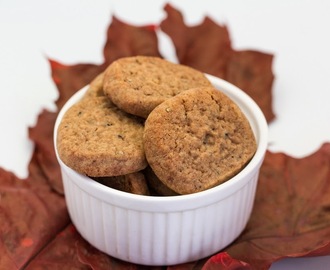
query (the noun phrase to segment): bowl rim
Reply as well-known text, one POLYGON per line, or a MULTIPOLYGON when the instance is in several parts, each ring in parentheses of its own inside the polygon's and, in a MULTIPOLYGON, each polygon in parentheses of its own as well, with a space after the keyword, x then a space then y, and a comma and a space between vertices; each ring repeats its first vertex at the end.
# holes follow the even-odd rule
POLYGON ((252 125, 257 130, 253 130, 257 140, 257 149, 255 154, 245 168, 233 177, 225 182, 219 185, 209 189, 195 193, 175 196, 149 196, 133 194, 110 188, 97 182, 92 179, 73 170, 63 163, 59 157, 56 145, 57 129, 64 114, 68 109, 82 97, 88 88, 87 85, 75 93, 64 105, 59 112, 54 127, 54 134, 53 134, 55 153, 61 168, 62 172, 67 174, 75 183, 81 189, 96 199, 99 199, 107 203, 114 204, 124 208, 148 212, 172 212, 190 210, 206 206, 227 198, 247 184, 249 180, 259 169, 262 163, 267 149, 268 141, 268 125, 264 115, 259 107, 252 98, 243 91, 234 85, 224 80, 208 74, 205 74, 215 88, 223 92, 231 98, 235 99, 242 100, 242 104, 235 102, 242 110, 249 112, 254 119, 247 117, 252 125))

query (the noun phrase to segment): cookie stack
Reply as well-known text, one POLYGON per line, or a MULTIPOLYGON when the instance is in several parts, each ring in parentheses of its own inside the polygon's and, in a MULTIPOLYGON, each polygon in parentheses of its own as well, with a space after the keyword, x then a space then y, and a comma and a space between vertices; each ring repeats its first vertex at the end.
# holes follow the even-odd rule
POLYGON ((204 74, 192 68, 170 62, 156 57, 137 56, 118 59, 113 63, 91 83, 83 98, 66 112, 58 128, 57 141, 57 150, 62 161, 68 166, 80 173, 86 175, 107 186, 128 192, 144 195, 173 195, 194 193, 208 189, 220 184, 232 177, 245 167, 256 151, 256 141, 248 121, 237 105, 220 91, 214 88, 204 74))

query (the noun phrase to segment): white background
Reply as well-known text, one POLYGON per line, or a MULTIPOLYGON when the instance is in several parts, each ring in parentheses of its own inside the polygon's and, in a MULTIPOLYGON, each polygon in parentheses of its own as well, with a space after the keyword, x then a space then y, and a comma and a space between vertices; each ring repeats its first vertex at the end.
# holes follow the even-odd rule
MULTIPOLYGON (((47 57, 66 64, 85 63, 103 63, 102 51, 106 36, 106 31, 113 15, 126 22, 137 25, 157 24, 166 17, 163 8, 166 3, 171 3, 184 14, 185 22, 190 25, 200 23, 206 14, 218 23, 227 25, 231 35, 232 43, 235 49, 254 49, 275 54, 273 69, 276 77, 273 90, 276 119, 270 124, 269 150, 276 152, 284 152, 294 157, 305 157, 318 149, 324 141, 330 142, 330 37, 329 33, 330 21, 330 1, 322 0, 199 0, 192 1, 186 0, 176 1, 152 0, 154 1, 66 0, 49 1, 43 0, 0 0, 0 166, 23 178, 27 176, 27 165, 32 153, 33 145, 28 139, 27 128, 36 124, 36 118, 42 109, 55 110, 54 102, 58 94, 50 76, 50 68, 47 61, 47 57)), ((274 264, 270 270, 287 269, 329 269, 330 256, 315 258, 285 259, 274 264)), ((176 61, 174 50, 168 37, 160 33, 161 42, 160 49, 163 56, 170 60, 176 61)))

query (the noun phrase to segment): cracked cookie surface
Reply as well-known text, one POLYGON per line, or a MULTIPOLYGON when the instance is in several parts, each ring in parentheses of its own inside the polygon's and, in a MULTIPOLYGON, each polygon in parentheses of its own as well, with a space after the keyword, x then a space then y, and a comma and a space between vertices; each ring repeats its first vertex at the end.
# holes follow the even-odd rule
POLYGON ((118 107, 127 112, 141 117, 146 118, 151 111, 158 105, 167 99, 174 96, 183 91, 193 88, 203 86, 210 86, 211 84, 203 73, 187 66, 173 63, 157 57, 140 56, 122 58, 115 61, 106 69, 104 77, 104 92, 118 107))
POLYGON ((167 187, 180 194, 186 194, 193 193, 208 189, 224 182, 239 172, 250 161, 256 150, 256 141, 248 120, 236 104, 220 91, 211 87, 203 87, 185 91, 163 102, 152 111, 145 122, 144 141, 145 154, 149 164, 156 175, 167 187))

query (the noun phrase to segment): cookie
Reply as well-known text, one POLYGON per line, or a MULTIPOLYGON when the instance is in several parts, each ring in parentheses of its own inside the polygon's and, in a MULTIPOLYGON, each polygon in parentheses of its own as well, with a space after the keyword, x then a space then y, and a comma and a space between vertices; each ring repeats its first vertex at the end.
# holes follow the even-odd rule
POLYGON ((248 121, 238 106, 223 93, 211 87, 203 87, 185 91, 165 101, 154 109, 146 119, 144 135, 144 147, 147 160, 152 169, 159 179, 169 188, 178 194, 187 194, 202 191, 223 183, 243 169, 253 156, 256 150, 256 141, 248 121))
POLYGON ((100 73, 99 75, 95 77, 89 85, 87 90, 82 99, 87 99, 96 97, 100 96, 104 96, 103 87, 103 85, 104 73, 100 73))
POLYGON ((124 111, 141 117, 146 118, 155 107, 167 99, 176 95, 179 93, 192 88, 211 85, 209 81, 204 74, 190 67, 173 63, 157 57, 140 56, 122 58, 115 61, 106 69, 104 77, 104 91, 111 101, 124 111))
POLYGON ((146 179, 145 178, 143 173, 139 172, 135 172, 130 174, 118 176, 110 177, 104 177, 94 178, 96 181, 111 188, 130 193, 134 194, 143 195, 150 195, 149 190, 146 179))
MULTIPOLYGON (((60 158, 65 164, 80 173, 93 177, 99 177, 123 175, 143 170, 147 165, 143 147, 143 123, 140 118, 128 114, 118 109, 106 96, 94 93, 103 93, 97 88, 93 89, 89 88, 87 91, 88 98, 84 97, 67 111, 62 119, 58 129, 57 142, 57 147, 60 158)), ((95 86, 96 82, 92 82, 91 87, 95 86)), ((102 87, 101 84, 97 83, 98 87, 102 87)))
POLYGON ((145 176, 150 187, 154 192, 155 194, 153 195, 164 196, 173 196, 180 195, 178 194, 169 188, 161 181, 159 179, 156 175, 152 170, 150 166, 148 166, 144 171, 145 176))

